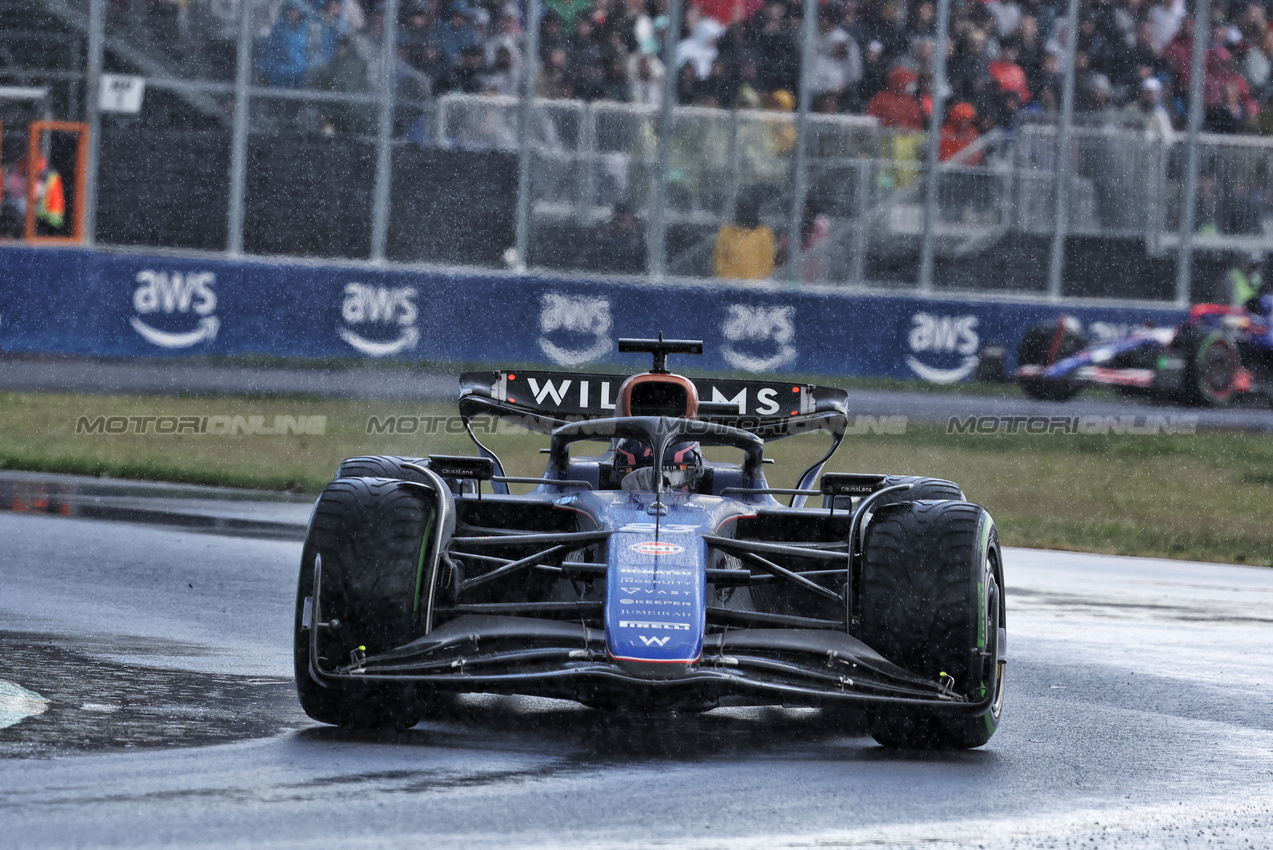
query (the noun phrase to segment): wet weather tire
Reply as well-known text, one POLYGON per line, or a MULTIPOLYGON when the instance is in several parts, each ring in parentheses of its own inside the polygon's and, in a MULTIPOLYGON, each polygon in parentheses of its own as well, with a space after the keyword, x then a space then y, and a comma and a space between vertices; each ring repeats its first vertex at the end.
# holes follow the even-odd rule
POLYGON ((1212 331, 1205 334, 1189 331, 1182 333, 1183 339, 1179 341, 1185 361, 1184 380, 1184 401, 1190 404, 1208 407, 1225 407, 1235 398, 1241 365, 1237 349, 1232 342, 1220 331, 1212 331))
POLYGON ((427 476, 417 470, 407 468, 404 464, 409 463, 424 466, 428 464, 426 459, 391 456, 360 456, 347 459, 342 462, 335 478, 376 478, 399 479, 428 484, 427 476))
POLYGON ((941 479, 911 476, 890 476, 885 479, 882 486, 887 487, 908 483, 912 485, 909 490, 896 491, 882 495, 873 504, 873 510, 878 511, 882 506, 908 501, 935 500, 935 501, 964 500, 964 494, 958 485, 951 481, 941 479))
POLYGON ((980 506, 960 501, 896 503, 878 511, 868 524, 860 583, 861 639, 895 664, 935 682, 953 680, 953 690, 974 703, 991 697, 987 708, 975 714, 960 716, 928 710, 880 709, 870 717, 870 733, 883 746, 911 749, 964 749, 984 745, 994 733, 1002 713, 1004 683, 1000 649, 1004 619, 1000 549, 993 521, 980 506))
POLYGON ((318 628, 319 665, 328 671, 351 663, 351 653, 363 647, 368 655, 407 643, 420 631, 419 586, 424 551, 431 545, 433 535, 447 531, 438 527, 438 512, 433 496, 420 488, 380 478, 339 479, 328 485, 318 499, 303 548, 295 623, 295 674, 301 705, 309 716, 324 723, 356 727, 411 727, 422 717, 422 695, 414 686, 389 683, 343 682, 320 685, 311 674, 311 628, 318 628), (319 598, 322 626, 304 623, 306 606, 312 606, 316 566, 321 558, 319 598))
MULTIPOLYGON (((1027 331, 1018 348, 1017 355, 1017 366, 1048 366, 1078 353, 1087 347, 1087 338, 1064 318, 1037 325, 1027 331)), ((1033 399, 1049 401, 1065 401, 1077 395, 1082 387, 1079 382, 1071 379, 1020 378, 1019 383, 1024 394, 1033 399)))
MULTIPOLYGON (((964 500, 964 495, 958 484, 948 480, 915 476, 888 475, 880 485, 880 489, 903 484, 911 484, 911 489, 883 494, 872 503, 872 509, 878 511, 882 506, 908 501, 931 500, 964 500)), ((835 510, 852 509, 852 499, 848 496, 835 496, 835 510)))

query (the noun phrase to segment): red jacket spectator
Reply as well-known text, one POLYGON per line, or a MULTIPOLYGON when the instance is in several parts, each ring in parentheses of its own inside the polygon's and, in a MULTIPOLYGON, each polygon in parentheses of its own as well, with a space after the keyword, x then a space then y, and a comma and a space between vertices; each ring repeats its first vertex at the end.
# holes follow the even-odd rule
POLYGON ((902 66, 897 66, 889 71, 887 88, 874 96, 868 104, 867 114, 878 119, 883 127, 908 131, 922 131, 924 122, 922 107, 913 90, 918 78, 914 72, 902 66))
POLYGON ((705 15, 714 19, 723 25, 728 26, 742 20, 746 17, 744 6, 741 0, 694 0, 692 5, 705 15))
POLYGON ((1029 101, 1031 96, 1025 72, 1017 62, 1018 49, 1015 43, 1005 41, 1001 49, 1000 58, 988 64, 988 71, 990 76, 1003 91, 1015 91, 1018 95, 1021 104, 1029 101))
MULTIPOLYGON (((960 102, 953 105, 941 130, 939 145, 939 161, 949 161, 961 151, 978 141, 980 137, 975 125, 977 114, 975 109, 967 102, 960 102)), ((980 151, 963 159, 960 164, 977 166, 982 163, 983 156, 980 151)))

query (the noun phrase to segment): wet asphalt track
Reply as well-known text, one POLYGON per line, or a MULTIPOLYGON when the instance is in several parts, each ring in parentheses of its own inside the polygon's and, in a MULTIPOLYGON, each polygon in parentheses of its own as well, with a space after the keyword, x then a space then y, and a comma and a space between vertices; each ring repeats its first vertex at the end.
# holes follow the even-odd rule
POLYGON ((299 544, 78 519, 0 513, 0 676, 48 698, 49 710, 0 731, 0 846, 9 847, 517 847, 524 846, 863 847, 1266 847, 1273 818, 1273 706, 1267 657, 1273 641, 1273 570, 1019 550, 1006 553, 1011 663, 1006 720, 988 748, 957 754, 901 754, 883 750, 854 729, 829 729, 815 710, 729 710, 693 717, 620 718, 543 700, 471 699, 408 732, 383 736, 351 735, 308 723, 290 688, 290 618, 299 544))

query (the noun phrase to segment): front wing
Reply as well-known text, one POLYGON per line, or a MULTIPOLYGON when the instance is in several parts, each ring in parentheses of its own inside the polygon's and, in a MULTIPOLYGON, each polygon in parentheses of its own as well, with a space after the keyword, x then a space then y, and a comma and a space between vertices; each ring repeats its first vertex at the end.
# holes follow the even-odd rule
MULTIPOLYGON (((321 686, 337 688, 375 681, 413 682, 452 692, 519 694, 572 699, 588 703, 600 698, 625 699, 640 698, 675 702, 810 705, 840 704, 913 706, 955 715, 984 713, 993 696, 974 701, 892 664, 862 642, 845 633, 828 629, 739 629, 706 635, 702 657, 691 668, 668 678, 654 678, 629 672, 607 656, 604 631, 576 622, 504 616, 465 615, 445 623, 427 635, 393 650, 336 661, 319 657, 320 603, 315 597, 310 631, 310 676, 321 686)), ((995 651, 982 660, 986 664, 1002 660, 1003 638, 997 634, 995 651)))

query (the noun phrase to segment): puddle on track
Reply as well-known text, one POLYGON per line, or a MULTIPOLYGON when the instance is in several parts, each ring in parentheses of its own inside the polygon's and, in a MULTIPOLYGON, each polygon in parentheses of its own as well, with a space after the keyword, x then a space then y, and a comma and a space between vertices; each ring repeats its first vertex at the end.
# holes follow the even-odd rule
MULTIPOLYGON (((120 650, 115 646, 79 646, 61 636, 0 631, 0 680, 7 680, 47 701, 43 712, 30 712, 12 725, 0 728, 0 758, 35 758, 90 751, 109 751, 153 747, 193 747, 269 736, 308 725, 297 704, 293 682, 284 679, 210 674, 129 665, 101 658, 98 653, 120 650)), ((26 695, 28 709, 36 707, 26 695)))

